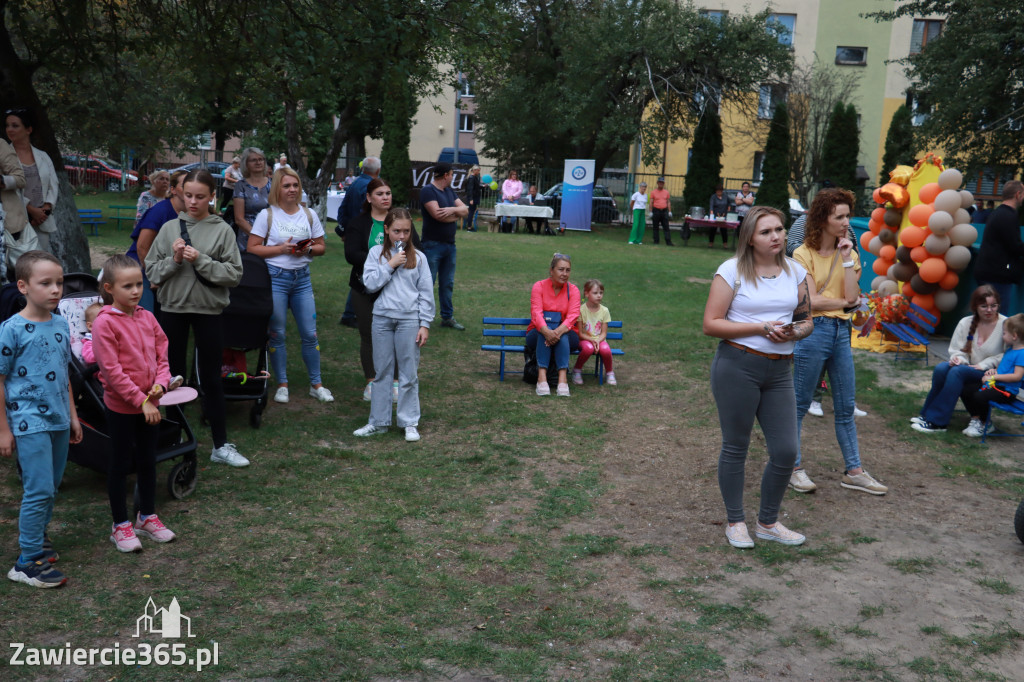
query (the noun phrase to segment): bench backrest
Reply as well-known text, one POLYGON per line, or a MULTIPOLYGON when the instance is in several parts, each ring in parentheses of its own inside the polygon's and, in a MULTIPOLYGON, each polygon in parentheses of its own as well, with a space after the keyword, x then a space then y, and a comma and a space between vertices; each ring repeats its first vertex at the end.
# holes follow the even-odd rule
MULTIPOLYGON (((527 333, 526 328, 531 322, 530 318, 492 317, 484 317, 482 321, 483 325, 501 325, 498 329, 483 328, 483 336, 487 337, 516 338, 525 338, 527 333)), ((608 331, 606 338, 610 340, 623 340, 623 333, 619 331, 608 331)), ((622 321, 609 321, 608 326, 609 330, 616 329, 622 330, 623 325, 622 321)), ((505 343, 503 339, 502 346, 505 343)))

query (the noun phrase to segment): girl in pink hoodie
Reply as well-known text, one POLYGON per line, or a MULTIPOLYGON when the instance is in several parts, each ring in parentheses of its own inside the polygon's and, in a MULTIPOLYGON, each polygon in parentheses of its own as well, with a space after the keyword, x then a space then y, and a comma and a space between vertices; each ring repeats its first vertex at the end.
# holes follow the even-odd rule
POLYGON ((108 474, 108 493, 113 519, 110 539, 121 552, 136 552, 142 549, 138 535, 160 543, 172 541, 176 535, 164 526, 155 513, 155 496, 156 480, 155 457, 161 418, 158 402, 171 381, 167 356, 168 340, 153 315, 138 305, 143 289, 142 273, 138 262, 123 255, 116 255, 107 260, 103 267, 101 286, 105 305, 93 324, 93 348, 100 370, 108 432, 111 440, 111 456, 108 474), (133 523, 128 515, 125 499, 125 477, 135 469, 140 499, 140 512, 133 523))

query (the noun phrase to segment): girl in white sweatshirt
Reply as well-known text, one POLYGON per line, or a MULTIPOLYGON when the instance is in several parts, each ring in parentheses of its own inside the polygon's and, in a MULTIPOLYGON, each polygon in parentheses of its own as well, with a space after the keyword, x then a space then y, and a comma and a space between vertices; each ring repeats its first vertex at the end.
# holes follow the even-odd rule
POLYGON ((418 370, 420 349, 428 340, 430 323, 435 313, 432 279, 426 256, 411 244, 412 216, 406 208, 394 208, 385 217, 383 244, 371 247, 364 265, 363 283, 369 293, 380 292, 374 304, 372 330, 374 367, 376 374, 371 386, 371 412, 367 425, 355 431, 354 436, 369 436, 385 433, 390 425, 392 409, 392 380, 397 362, 398 384, 396 420, 399 427, 404 428, 406 441, 412 442, 420 440, 418 429, 420 410, 418 394, 418 370))

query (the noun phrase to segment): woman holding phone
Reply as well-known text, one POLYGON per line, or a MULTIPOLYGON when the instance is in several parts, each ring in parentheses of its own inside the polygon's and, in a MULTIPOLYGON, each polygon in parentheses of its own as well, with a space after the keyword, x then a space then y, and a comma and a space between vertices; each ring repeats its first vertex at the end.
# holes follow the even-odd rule
POLYGON ((810 318, 809 278, 804 267, 785 257, 785 231, 782 213, 772 207, 753 206, 738 229, 736 256, 721 264, 713 279, 703 318, 703 333, 721 339, 711 367, 711 388, 718 409, 722 438, 717 477, 727 513, 726 539, 735 548, 749 548, 755 546, 746 527, 743 506, 744 469, 755 417, 762 428, 769 457, 762 476, 760 504, 755 536, 787 545, 801 545, 806 538, 778 523, 779 511, 799 448, 792 366, 795 341, 805 338, 814 330, 810 318))
POLYGON ((321 402, 334 402, 333 394, 322 385, 319 345, 316 328, 316 312, 309 267, 312 259, 325 253, 324 230, 316 214, 300 204, 302 193, 301 182, 296 172, 286 165, 274 173, 269 199, 270 205, 256 216, 247 246, 248 251, 265 259, 271 278, 274 305, 269 327, 271 368, 279 384, 274 396, 275 403, 288 403, 289 397, 286 362, 285 327, 287 310, 291 309, 300 333, 302 356, 307 369, 310 384, 309 395, 321 402))

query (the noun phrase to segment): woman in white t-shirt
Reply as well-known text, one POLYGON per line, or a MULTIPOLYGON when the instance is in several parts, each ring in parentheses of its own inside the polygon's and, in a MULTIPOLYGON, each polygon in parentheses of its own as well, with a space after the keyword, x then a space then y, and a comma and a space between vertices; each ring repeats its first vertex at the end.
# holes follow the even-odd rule
POLYGON ((640 245, 644 236, 646 221, 646 216, 648 199, 646 182, 641 182, 638 187, 638 191, 631 196, 630 205, 630 209, 633 220, 633 225, 628 243, 632 245, 640 245))
POLYGON ((717 405, 722 435, 718 477, 728 519, 726 535, 730 545, 742 549, 754 546, 746 527, 743 506, 744 466, 755 417, 764 433, 769 458, 761 480, 761 495, 756 532, 758 538, 795 546, 804 543, 805 537, 784 527, 777 518, 799 448, 792 366, 794 343, 812 333, 808 275, 801 265, 785 257, 785 231, 782 213, 772 207, 756 206, 751 209, 737 231, 737 256, 721 264, 713 280, 703 319, 703 333, 721 339, 711 369, 711 389, 717 405))
POLYGON ((246 249, 266 260, 272 283, 274 305, 269 327, 271 368, 278 382, 278 388, 274 396, 275 402, 288 403, 289 397, 286 363, 285 327, 287 310, 291 308, 301 339, 302 357, 307 369, 311 386, 308 394, 321 402, 333 402, 333 395, 322 385, 315 307, 309 267, 313 257, 323 255, 325 251, 324 230, 316 214, 299 204, 302 193, 301 182, 296 172, 288 167, 275 172, 268 199, 270 205, 256 216, 246 249))

